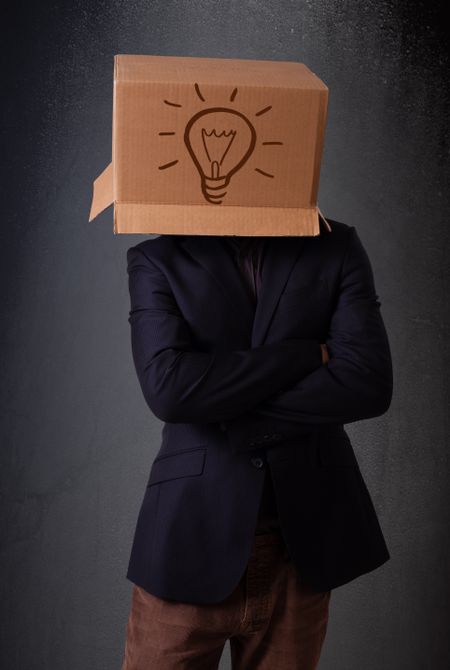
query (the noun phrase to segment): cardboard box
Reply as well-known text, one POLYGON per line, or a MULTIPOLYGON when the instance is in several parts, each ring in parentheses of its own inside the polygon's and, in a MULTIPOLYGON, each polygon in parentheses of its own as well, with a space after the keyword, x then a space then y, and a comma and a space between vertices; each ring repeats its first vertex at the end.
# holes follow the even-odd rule
POLYGON ((114 74, 112 161, 95 181, 89 222, 114 202, 114 233, 140 233, 222 235, 318 235, 320 231, 317 197, 328 104, 328 88, 304 63, 285 61, 203 58, 147 55, 115 55, 114 74))

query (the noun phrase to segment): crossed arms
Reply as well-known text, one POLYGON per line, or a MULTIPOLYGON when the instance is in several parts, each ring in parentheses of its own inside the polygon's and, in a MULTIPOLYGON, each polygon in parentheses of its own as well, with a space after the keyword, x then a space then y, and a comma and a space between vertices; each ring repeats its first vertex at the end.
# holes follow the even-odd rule
POLYGON ((326 346, 316 340, 289 339, 251 349, 216 353, 194 351, 188 325, 180 311, 164 273, 145 253, 140 245, 129 248, 127 255, 131 306, 129 318, 133 358, 140 385, 147 404, 157 417, 166 422, 221 422, 227 429, 234 448, 245 448, 252 433, 267 430, 290 437, 305 431, 305 424, 348 423, 381 415, 387 410, 391 402, 393 381, 391 356, 369 259, 354 227, 350 227, 347 247, 342 266, 337 303, 331 321, 326 346))

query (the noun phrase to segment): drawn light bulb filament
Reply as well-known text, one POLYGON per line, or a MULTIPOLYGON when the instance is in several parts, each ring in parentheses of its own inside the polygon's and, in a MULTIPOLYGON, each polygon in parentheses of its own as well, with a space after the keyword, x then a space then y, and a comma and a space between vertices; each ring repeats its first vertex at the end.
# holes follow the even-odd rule
POLYGON ((220 167, 236 135, 236 131, 231 129, 228 133, 224 130, 219 136, 214 128, 209 134, 206 129, 202 127, 202 138, 205 151, 211 164, 211 172, 210 177, 213 179, 220 179, 220 167), (208 145, 207 138, 214 135, 216 138, 232 136, 228 142, 219 161, 216 157, 216 152, 220 156, 221 149, 218 142, 210 141, 210 146, 208 151, 208 145))

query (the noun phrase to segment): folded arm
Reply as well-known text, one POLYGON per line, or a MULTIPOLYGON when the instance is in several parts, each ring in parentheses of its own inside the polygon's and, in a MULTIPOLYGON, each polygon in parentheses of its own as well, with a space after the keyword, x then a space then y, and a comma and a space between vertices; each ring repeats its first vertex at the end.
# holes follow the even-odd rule
POLYGON ((188 324, 181 312, 165 275, 138 245, 127 250, 127 255, 131 309, 128 320, 130 324, 133 360, 143 395, 150 409, 161 420, 171 422, 220 422, 252 410, 260 403, 322 365, 321 344, 315 340, 290 339, 250 349, 225 352, 203 352, 194 350, 188 324))
POLYGON ((367 254, 354 227, 350 228, 348 245, 342 267, 337 304, 331 320, 326 346, 330 357, 329 361, 290 387, 282 390, 261 403, 255 410, 237 417, 225 424, 232 448, 245 450, 258 444, 258 437, 264 433, 278 433, 283 438, 294 437, 319 424, 344 424, 378 416, 386 412, 391 402, 393 387, 393 377, 391 356, 388 338, 380 311, 380 304, 375 289, 372 268, 367 254))

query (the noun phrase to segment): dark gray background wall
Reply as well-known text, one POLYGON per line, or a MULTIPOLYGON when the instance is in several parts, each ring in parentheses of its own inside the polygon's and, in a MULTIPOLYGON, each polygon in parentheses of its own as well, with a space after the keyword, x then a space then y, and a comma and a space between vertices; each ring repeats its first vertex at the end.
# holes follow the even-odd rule
MULTIPOLYGON (((1 246, 2 329, 1 558, 1 667, 16 670, 120 669, 131 588, 125 574, 135 521, 162 425, 147 409, 133 369, 129 336, 126 249, 139 240, 132 236, 113 236, 111 208, 92 224, 87 222, 93 180, 110 160, 113 54, 124 53, 301 60, 330 86, 330 103, 319 202, 325 215, 355 226, 371 258, 394 359, 395 389, 392 406, 384 417, 347 425, 393 557, 384 567, 332 592, 329 628, 320 665, 322 670, 443 670, 450 667, 448 640, 450 597, 449 563, 448 374, 448 172, 449 132, 448 46, 441 8, 435 3, 377 0, 367 2, 235 0, 56 2, 16 5, 3 15, 2 122, 1 126, 3 175, 1 246)), ((221 667, 230 667, 227 647, 221 667)))

